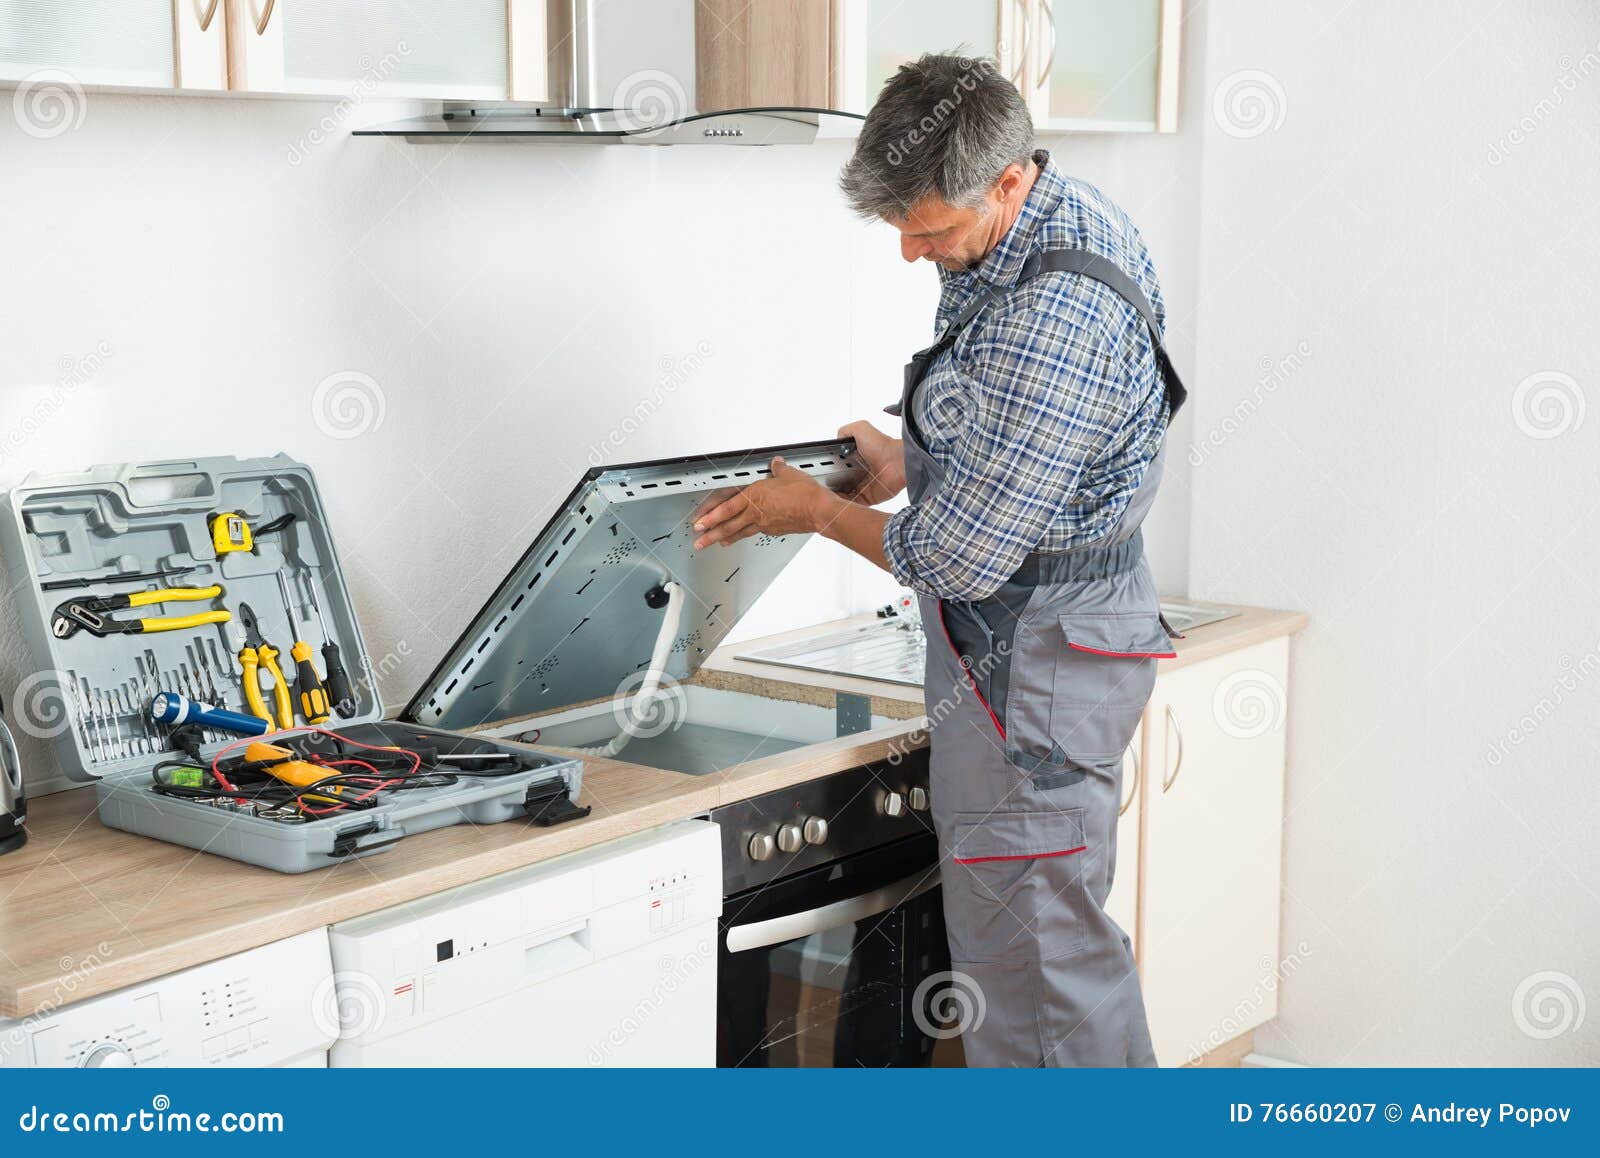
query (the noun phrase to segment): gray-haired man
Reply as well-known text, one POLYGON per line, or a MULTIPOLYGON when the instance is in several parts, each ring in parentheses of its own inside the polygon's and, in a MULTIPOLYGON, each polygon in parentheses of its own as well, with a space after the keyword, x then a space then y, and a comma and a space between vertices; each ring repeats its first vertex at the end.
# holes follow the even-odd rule
POLYGON ((1154 1060, 1128 937, 1103 909, 1113 877, 1123 755, 1152 689, 1157 657, 1172 655, 1139 531, 1161 478, 1165 429, 1185 394, 1161 345, 1164 310, 1154 267, 1132 221, 1097 189, 1063 176, 1033 144, 1032 124, 1018 92, 985 61, 927 55, 894 75, 871 111, 840 183, 851 206, 898 229, 904 258, 936 262, 942 285, 934 343, 913 356, 894 412, 904 418, 903 442, 858 421, 840 432, 855 437, 871 476, 851 502, 776 460, 772 475, 700 516, 698 547, 764 532, 820 531, 888 570, 919 594, 930 641, 924 689, 931 722, 931 805, 944 856, 944 899, 953 965, 982 990, 984 1017, 963 1031, 968 1063, 982 1065, 1152 1065, 1154 1060), (893 515, 871 509, 903 489, 910 504, 893 515))

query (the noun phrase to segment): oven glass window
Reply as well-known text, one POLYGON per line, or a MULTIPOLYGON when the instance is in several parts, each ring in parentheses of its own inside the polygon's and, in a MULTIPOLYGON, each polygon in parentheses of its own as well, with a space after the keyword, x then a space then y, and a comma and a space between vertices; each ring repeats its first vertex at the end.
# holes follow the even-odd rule
MULTIPOLYGON (((926 979, 949 970, 948 949, 938 887, 888 910, 829 925, 777 943, 729 952, 725 936, 719 962, 718 1064, 725 1066, 836 1067, 960 1064, 959 1041, 947 1025, 934 1017, 926 979)), ((728 899, 723 927, 815 910, 845 897, 869 892, 908 867, 903 857, 850 866, 847 872, 834 865, 758 891, 753 896, 728 899)))

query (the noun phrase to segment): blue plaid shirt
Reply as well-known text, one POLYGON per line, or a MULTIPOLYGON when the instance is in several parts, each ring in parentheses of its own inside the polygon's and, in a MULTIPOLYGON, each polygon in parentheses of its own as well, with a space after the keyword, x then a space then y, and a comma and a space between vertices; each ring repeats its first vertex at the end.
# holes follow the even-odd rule
MULTIPOLYGON (((945 468, 942 484, 890 518, 882 540, 892 573, 908 588, 939 598, 974 601, 992 595, 1031 551, 1060 552, 1108 535, 1159 451, 1168 413, 1164 389, 1147 329, 1137 311, 1106 285, 1068 272, 1039 275, 981 312, 929 368, 912 401, 912 417, 931 454, 945 468)), ((1083 248, 1111 259, 1140 284, 1164 330, 1165 310, 1154 266, 1137 230, 1126 214, 1096 188, 1061 175, 1042 150, 1034 155, 1040 171, 1016 220, 995 248, 970 271, 940 271, 942 290, 936 319, 940 330, 986 285, 1013 287, 1027 257, 1046 249, 1083 248)))

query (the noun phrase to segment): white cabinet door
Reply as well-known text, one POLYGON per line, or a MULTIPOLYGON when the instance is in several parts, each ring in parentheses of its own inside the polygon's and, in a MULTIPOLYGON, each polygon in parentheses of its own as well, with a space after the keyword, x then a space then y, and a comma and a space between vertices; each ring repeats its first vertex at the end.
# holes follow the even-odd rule
POLYGON ((543 99, 544 95, 546 22, 543 5, 529 0, 454 0, 449 4, 420 4, 413 0, 232 0, 230 8, 230 60, 233 89, 263 92, 465 100, 543 99))
POLYGON ((0 80, 43 83, 49 77, 61 85, 217 89, 225 87, 225 0, 0 0, 0 80))
POLYGON ((1176 131, 1176 93, 1182 8, 1181 0, 1029 0, 1031 10, 1021 85, 1039 130, 1176 131))
POLYGON ((1159 677, 1145 721, 1149 730, 1141 955, 1143 988, 1157 1059, 1164 1065, 1181 1065, 1273 1017, 1277 1009, 1288 640, 1286 636, 1159 677))
POLYGON ((1014 80, 1021 60, 1003 29, 1016 26, 1019 37, 1024 24, 1025 0, 920 0, 915 4, 897 0, 837 0, 835 40, 835 106, 851 112, 866 113, 885 83, 901 65, 927 52, 954 52, 969 56, 995 58, 1014 80))
POLYGON ((1123 798, 1117 829, 1116 868, 1105 911, 1121 926, 1132 942, 1136 960, 1139 950, 1137 926, 1140 867, 1140 817, 1141 811, 1143 752, 1143 726, 1142 722, 1125 754, 1123 770, 1123 798))

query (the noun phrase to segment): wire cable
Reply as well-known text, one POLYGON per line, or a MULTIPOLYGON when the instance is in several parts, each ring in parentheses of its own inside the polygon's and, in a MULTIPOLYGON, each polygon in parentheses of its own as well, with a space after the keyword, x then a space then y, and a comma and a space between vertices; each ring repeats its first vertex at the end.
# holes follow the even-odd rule
POLYGON ((624 749, 646 724, 648 711, 655 702, 681 619, 684 591, 676 582, 669 580, 663 586, 667 599, 664 616, 645 677, 628 707, 628 713, 621 732, 603 745, 579 747, 574 750, 587 754, 613 758, 624 749))

